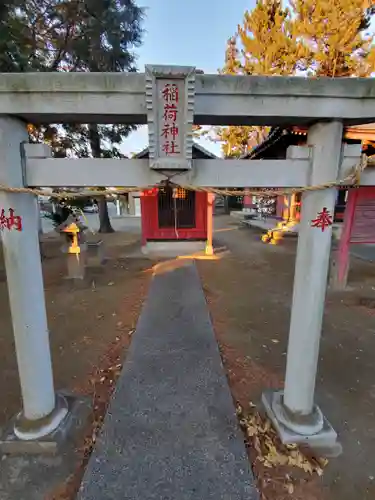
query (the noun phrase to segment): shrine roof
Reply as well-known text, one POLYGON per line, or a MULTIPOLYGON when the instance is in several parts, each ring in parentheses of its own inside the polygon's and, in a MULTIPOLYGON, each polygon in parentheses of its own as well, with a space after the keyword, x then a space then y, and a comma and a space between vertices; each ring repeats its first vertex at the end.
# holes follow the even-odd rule
MULTIPOLYGON (((277 127, 272 129, 266 139, 254 148, 248 153, 242 156, 242 159, 260 159, 264 155, 270 156, 270 150, 276 147, 279 148, 286 148, 291 145, 298 145, 303 137, 307 137, 308 127, 293 127, 286 129, 277 127)), ((368 148, 372 151, 375 147, 375 123, 371 123, 367 124, 363 124, 344 128, 344 138, 345 142, 362 142, 365 150, 368 148)))

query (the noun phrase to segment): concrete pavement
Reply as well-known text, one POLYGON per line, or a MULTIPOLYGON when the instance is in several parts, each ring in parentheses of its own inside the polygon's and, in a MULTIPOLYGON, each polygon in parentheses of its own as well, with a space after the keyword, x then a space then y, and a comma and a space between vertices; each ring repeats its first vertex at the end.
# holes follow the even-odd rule
POLYGON ((356 245, 351 245, 350 250, 351 254, 363 260, 368 260, 366 261, 374 262, 375 260, 375 245, 371 244, 354 244, 356 245))
POLYGON ((239 430, 232 399, 225 375, 198 274, 194 263, 162 264, 154 278, 120 377, 95 449, 90 459, 78 496, 78 500, 198 500, 253 500, 258 498, 246 453, 243 438, 239 430))

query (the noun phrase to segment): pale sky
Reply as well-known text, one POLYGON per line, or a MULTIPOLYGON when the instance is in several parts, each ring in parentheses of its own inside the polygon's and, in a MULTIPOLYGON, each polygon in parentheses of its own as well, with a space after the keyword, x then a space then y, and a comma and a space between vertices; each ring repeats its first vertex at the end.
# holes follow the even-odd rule
MULTIPOLYGON (((223 66, 227 39, 236 32, 238 24, 242 24, 244 12, 254 7, 255 0, 231 0, 230 2, 222 0, 138 0, 138 4, 146 6, 146 11, 144 43, 136 52, 139 56, 138 61, 139 72, 144 72, 144 64, 166 64, 192 66, 202 69, 206 73, 215 73, 223 66)), ((148 146, 147 126, 145 126, 130 135, 124 142, 122 149, 125 154, 136 153, 148 146)), ((216 154, 220 155, 220 145, 204 140, 200 140, 203 146, 216 154)))
MULTIPOLYGON (((138 5, 146 7, 146 17, 144 23, 145 34, 142 46, 136 50, 138 57, 138 68, 140 72, 144 72, 144 64, 165 64, 194 66, 206 73, 216 73, 219 68, 223 67, 227 40, 237 31, 238 24, 242 24, 245 11, 250 10, 255 6, 255 0, 191 0, 138 0, 138 5)), ((122 148, 124 154, 136 153, 148 146, 147 126, 143 126, 133 133, 124 142, 122 148)), ((220 145, 204 139, 198 141, 207 149, 220 156, 220 145)), ((369 31, 373 32, 375 27, 373 22, 369 31)))

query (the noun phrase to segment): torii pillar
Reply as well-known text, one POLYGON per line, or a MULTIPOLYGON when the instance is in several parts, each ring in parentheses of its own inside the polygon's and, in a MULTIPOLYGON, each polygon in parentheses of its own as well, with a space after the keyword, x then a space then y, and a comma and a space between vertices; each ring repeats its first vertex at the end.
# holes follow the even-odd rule
POLYGON ((206 242, 205 253, 207 256, 211 256, 214 254, 213 245, 213 209, 215 197, 213 193, 207 193, 207 238, 206 242))
MULTIPOLYGON (((48 435, 58 428, 68 413, 68 406, 64 397, 56 395, 54 389, 45 302, 38 234, 39 224, 39 216, 36 196, 31 194, 9 193, 0 192, 1 232, 16 352, 22 398, 22 410, 16 417, 12 431, 15 437, 10 437, 8 444, 6 435, 0 442, 1 451, 9 453, 7 444, 11 445, 16 441, 34 441, 48 435), (9 209, 13 210, 13 224, 9 223, 9 209)), ((24 187, 24 178, 21 147, 22 143, 29 142, 25 124, 14 118, 0 116, 0 183, 13 187, 24 187)))
MULTIPOLYGON (((333 216, 337 191, 333 188, 306 192, 302 196, 302 208, 297 251, 286 371, 284 391, 264 392, 263 401, 266 410, 276 428, 283 443, 304 443, 328 455, 338 455, 342 448, 337 442, 337 434, 314 402, 315 385, 326 290, 331 246, 332 225, 323 228, 313 227, 312 222, 324 208, 333 216)), ((337 179, 342 155, 342 140, 343 126, 341 122, 336 121, 328 123, 319 123, 311 127, 308 134, 308 144, 311 148, 311 185, 318 185, 337 179)))

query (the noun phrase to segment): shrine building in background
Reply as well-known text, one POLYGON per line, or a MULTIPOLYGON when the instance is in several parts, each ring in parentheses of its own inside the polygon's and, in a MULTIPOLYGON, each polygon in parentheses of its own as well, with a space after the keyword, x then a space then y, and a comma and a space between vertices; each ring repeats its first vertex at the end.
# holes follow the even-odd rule
MULTIPOLYGON (((305 146, 307 138, 307 128, 299 127, 292 127, 289 129, 277 128, 272 128, 267 138, 242 159, 285 159, 288 146, 305 146)), ((362 152, 370 156, 375 154, 375 123, 345 128, 343 142, 346 144, 362 144, 362 152)), ((297 194, 287 203, 286 196, 277 196, 274 210, 273 216, 279 219, 285 218, 289 218, 285 211, 292 210, 293 216, 298 220, 301 207, 301 195, 297 194)), ((338 190, 337 198, 334 217, 335 222, 341 222, 343 221, 347 198, 347 189, 343 188, 338 190)), ((243 202, 243 207, 246 208, 252 206, 254 202, 253 197, 245 196, 243 202)))

